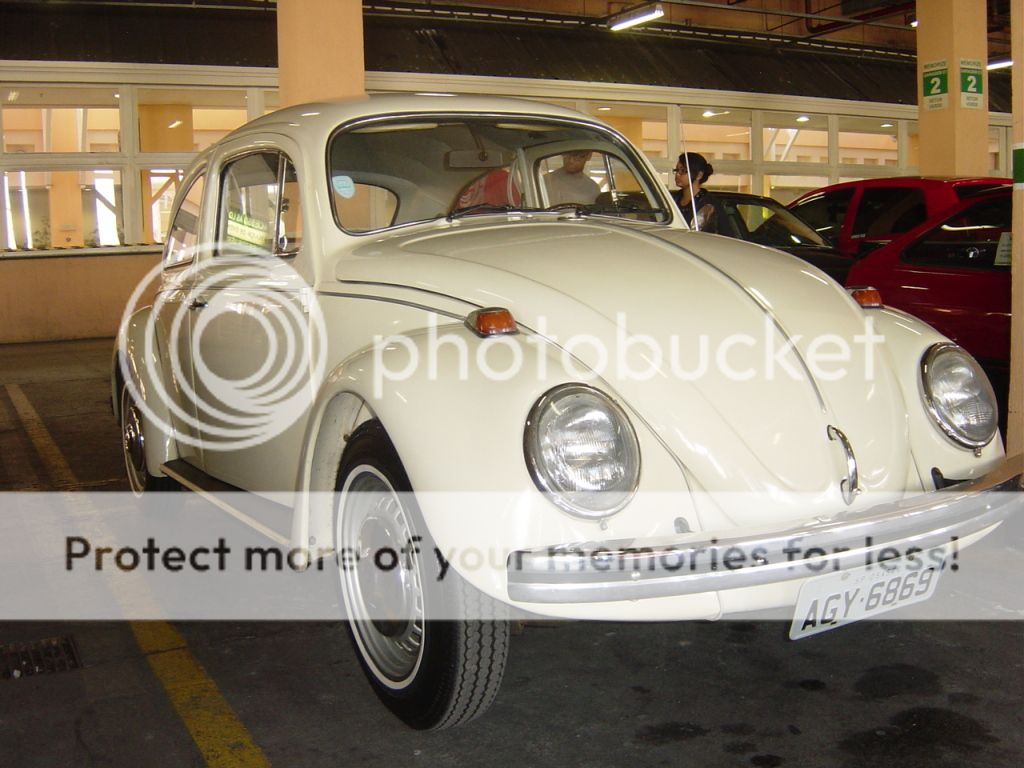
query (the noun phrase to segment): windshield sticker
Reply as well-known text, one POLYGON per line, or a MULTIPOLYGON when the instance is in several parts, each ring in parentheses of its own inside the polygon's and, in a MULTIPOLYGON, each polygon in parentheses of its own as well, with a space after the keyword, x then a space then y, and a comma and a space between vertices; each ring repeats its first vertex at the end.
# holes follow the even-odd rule
POLYGON ((340 196, 347 199, 352 198, 355 194, 355 185, 352 178, 346 175, 339 175, 332 178, 334 189, 340 196))
POLYGON ((228 211, 227 237, 229 241, 244 243, 257 246, 264 246, 267 241, 267 234, 268 228, 266 223, 238 211, 228 211))

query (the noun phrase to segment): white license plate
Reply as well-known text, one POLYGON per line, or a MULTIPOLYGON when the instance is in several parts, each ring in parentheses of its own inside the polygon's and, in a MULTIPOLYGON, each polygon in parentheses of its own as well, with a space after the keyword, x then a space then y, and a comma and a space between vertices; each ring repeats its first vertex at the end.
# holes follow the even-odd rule
POLYGON ((809 579, 800 588, 789 635, 794 640, 803 638, 928 599, 934 592, 944 563, 927 562, 920 559, 901 559, 854 569, 827 574, 809 579))

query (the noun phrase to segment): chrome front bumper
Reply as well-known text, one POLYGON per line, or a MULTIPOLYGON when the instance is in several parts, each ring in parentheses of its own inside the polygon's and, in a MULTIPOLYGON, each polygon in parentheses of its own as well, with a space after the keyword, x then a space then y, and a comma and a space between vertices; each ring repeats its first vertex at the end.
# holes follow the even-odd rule
POLYGON ((825 522, 814 522, 762 536, 676 541, 637 539, 567 544, 511 552, 507 561, 509 599, 516 602, 556 604, 601 602, 684 595, 777 583, 860 566, 942 546, 986 530, 1019 511, 1024 501, 1024 457, 1009 459, 983 477, 898 502, 883 504, 854 513, 843 513, 825 522))

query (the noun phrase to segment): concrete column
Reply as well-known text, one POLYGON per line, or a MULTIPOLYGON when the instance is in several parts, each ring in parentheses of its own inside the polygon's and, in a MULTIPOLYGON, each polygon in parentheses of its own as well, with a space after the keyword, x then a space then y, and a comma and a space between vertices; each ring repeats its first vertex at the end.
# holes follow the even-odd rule
MULTIPOLYGON (((84 243, 82 200, 80 174, 74 170, 50 173, 49 203, 51 242, 52 247, 81 247, 84 243)), ((80 152, 80 111, 72 109, 51 109, 49 122, 50 152, 80 152)))
POLYGON ((1014 63, 1012 73, 1013 113, 1013 137, 1012 170, 1014 182, 1013 203, 1012 275, 1011 364, 1007 445, 1007 454, 1014 455, 1024 453, 1024 99, 1021 95, 1024 91, 1024 0, 1011 0, 1011 56, 1014 63))
POLYGON ((282 107, 306 102, 364 95, 365 89, 362 6, 361 0, 277 0, 278 61, 280 102, 282 107))
POLYGON ((918 27, 917 31, 920 144, 920 170, 923 175, 948 176, 982 176, 988 174, 988 104, 986 0, 928 0, 917 4, 918 27))

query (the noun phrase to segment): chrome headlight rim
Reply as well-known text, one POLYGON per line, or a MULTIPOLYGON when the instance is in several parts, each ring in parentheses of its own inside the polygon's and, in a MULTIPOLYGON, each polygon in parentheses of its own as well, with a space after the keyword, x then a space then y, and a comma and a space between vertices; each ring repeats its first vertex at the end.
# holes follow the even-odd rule
POLYGON ((920 361, 920 374, 924 403, 933 421, 947 438, 959 446, 969 450, 978 451, 990 444, 998 432, 998 405, 987 376, 974 358, 958 344, 946 341, 933 344, 925 352, 920 361), (930 384, 931 368, 938 357, 950 351, 955 351, 961 354, 971 362, 976 371, 981 374, 982 380, 988 388, 993 403, 993 417, 988 436, 982 440, 973 440, 962 434, 952 425, 946 421, 933 396, 930 384))
POLYGON ((532 406, 527 417, 523 441, 524 455, 529 473, 536 487, 558 508, 576 518, 598 522, 611 517, 624 509, 634 498, 639 488, 642 465, 642 457, 635 428, 625 409, 611 396, 595 387, 579 383, 559 384, 545 392, 532 406), (623 428, 624 433, 631 443, 636 455, 636 471, 628 491, 618 504, 598 510, 586 508, 571 502, 561 490, 552 486, 544 469, 541 465, 539 454, 539 418, 552 402, 563 397, 583 393, 593 396, 600 400, 623 428))

